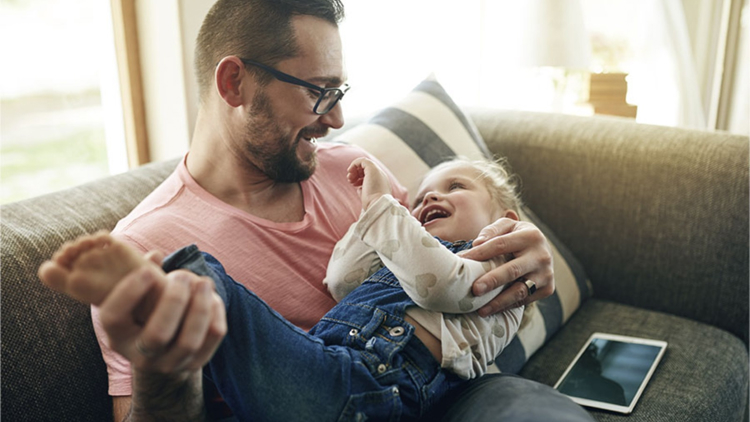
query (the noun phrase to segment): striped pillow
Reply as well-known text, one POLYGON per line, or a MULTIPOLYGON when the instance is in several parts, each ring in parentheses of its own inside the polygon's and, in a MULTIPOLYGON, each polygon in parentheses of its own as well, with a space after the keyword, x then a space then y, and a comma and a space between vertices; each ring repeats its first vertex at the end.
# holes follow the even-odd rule
POLYGON ((524 206, 519 213, 522 220, 531 222, 539 228, 549 241, 553 257, 553 271, 555 279, 556 289, 553 295, 535 302, 535 305, 526 308, 517 336, 512 341, 495 361, 500 372, 518 373, 529 358, 567 322, 573 314, 592 293, 592 287, 582 266, 569 250, 554 234, 529 208, 524 206))
MULTIPOLYGON (((423 176, 430 168, 457 155, 478 159, 493 157, 470 118, 457 106, 435 78, 428 78, 401 100, 377 113, 366 122, 353 127, 337 137, 335 141, 358 145, 379 159, 409 191, 410 198, 414 197, 423 176)), ((495 361, 500 371, 518 373, 525 363, 570 317, 585 299, 591 295, 590 285, 582 267, 565 246, 561 244, 551 231, 528 209, 524 208, 520 214, 522 219, 532 222, 543 232, 550 242, 553 252, 556 291, 552 296, 536 302, 538 306, 530 306, 526 312, 517 336, 495 361)))
POLYGON ((374 115, 367 122, 353 127, 335 138, 335 140, 360 146, 382 161, 394 174, 409 193, 410 198, 414 197, 424 174, 432 167, 459 154, 476 160, 491 156, 490 152, 473 123, 458 107, 439 83, 433 78, 428 78, 422 82, 404 98, 374 115))

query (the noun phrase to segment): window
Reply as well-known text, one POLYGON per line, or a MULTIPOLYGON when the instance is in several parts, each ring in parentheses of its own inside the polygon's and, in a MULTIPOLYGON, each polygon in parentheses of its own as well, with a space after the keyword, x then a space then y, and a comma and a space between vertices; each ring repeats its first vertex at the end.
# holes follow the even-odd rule
MULTIPOLYGON (((588 71, 615 71, 628 73, 628 102, 638 106, 636 121, 652 124, 710 129, 722 126, 711 124, 711 101, 717 95, 714 75, 722 75, 714 66, 722 66, 722 21, 728 19, 729 4, 736 20, 737 4, 748 0, 725 0, 710 2, 695 0, 558 0, 527 2, 508 0, 466 0, 457 8, 455 2, 444 0, 384 0, 377 2, 346 2, 346 18, 341 27, 347 67, 352 88, 345 101, 344 109, 348 116, 366 115, 398 98, 429 74, 434 73, 456 101, 464 107, 480 106, 537 111, 559 111, 591 115, 592 107, 586 107, 584 91, 587 87, 584 70, 569 71, 564 99, 569 107, 560 107, 556 102, 560 95, 558 74, 552 69, 523 65, 523 36, 560 20, 558 14, 545 22, 529 12, 531 4, 580 4, 584 23, 592 49, 588 71)), ((732 114, 747 115, 748 80, 739 76, 728 94, 733 100, 732 114)), ((738 75, 746 68, 746 41, 736 48, 738 75)), ((747 39, 747 24, 742 24, 742 38, 747 39)), ((727 75, 733 69, 723 69, 727 75)))
POLYGON ((0 176, 2 181, 0 203, 7 203, 70 187, 127 169, 119 90, 115 61, 109 2, 98 0, 0 0, 0 53, 4 59, 0 63, 0 108, 2 115, 0 122, 0 176))

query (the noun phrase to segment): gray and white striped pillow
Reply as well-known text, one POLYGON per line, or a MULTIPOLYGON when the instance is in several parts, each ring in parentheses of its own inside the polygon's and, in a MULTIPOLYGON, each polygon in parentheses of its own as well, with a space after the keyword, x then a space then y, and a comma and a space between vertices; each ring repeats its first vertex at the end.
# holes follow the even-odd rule
MULTIPOLYGON (((353 127, 333 140, 358 145, 379 159, 409 191, 410 198, 413 198, 423 175, 432 167, 457 155, 478 159, 493 157, 470 118, 457 106, 437 80, 429 77, 401 100, 377 113, 366 122, 353 127)), ((517 336, 496 360, 497 366, 502 372, 518 373, 525 363, 572 315, 591 294, 591 287, 581 265, 545 225, 529 209, 523 208, 521 218, 535 223, 549 240, 553 250, 556 291, 552 296, 539 301, 526 312, 517 336)))
POLYGON ((334 139, 338 141, 358 145, 378 158, 389 168, 408 191, 410 198, 413 198, 423 175, 432 167, 459 154, 476 160, 492 156, 473 123, 453 101, 436 79, 428 78, 422 82, 405 97, 374 115, 366 122, 353 127, 334 139))

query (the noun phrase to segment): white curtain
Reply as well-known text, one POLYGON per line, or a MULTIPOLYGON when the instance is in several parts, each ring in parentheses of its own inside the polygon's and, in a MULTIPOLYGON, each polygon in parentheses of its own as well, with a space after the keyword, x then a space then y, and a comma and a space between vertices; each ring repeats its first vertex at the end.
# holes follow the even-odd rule
POLYGON ((750 136, 750 2, 744 0, 741 22, 740 37, 739 41, 737 59, 735 63, 734 76, 734 92, 730 104, 728 130, 733 133, 750 136))
MULTIPOLYGON (((520 37, 540 22, 523 21, 522 4, 514 0, 468 0, 460 4, 449 0, 382 0, 378 2, 346 1, 347 17, 342 27, 346 63, 353 89, 347 96, 345 110, 349 116, 367 114, 402 96, 424 77, 433 72, 458 103, 465 106, 484 106, 543 111, 549 109, 551 87, 544 83, 545 75, 521 65, 519 59, 520 37)), ((582 0, 585 23, 589 31, 613 34, 616 41, 626 41, 632 53, 623 64, 629 76, 629 102, 638 106, 638 122, 705 129, 707 120, 702 93, 704 89, 697 66, 682 0, 582 0)))
POLYGON ((636 48, 636 63, 630 77, 631 95, 628 100, 638 105, 638 122, 696 128, 706 128, 706 123, 701 96, 701 89, 688 31, 682 2, 678 0, 641 0, 642 18, 639 41, 636 48))

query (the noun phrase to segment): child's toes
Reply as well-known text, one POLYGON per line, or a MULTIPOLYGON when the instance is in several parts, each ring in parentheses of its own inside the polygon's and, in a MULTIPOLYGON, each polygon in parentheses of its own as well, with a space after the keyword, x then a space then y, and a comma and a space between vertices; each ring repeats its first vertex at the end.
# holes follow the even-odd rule
POLYGON ((54 254, 52 259, 60 265, 66 268, 70 269, 75 261, 83 254, 93 249, 99 249, 103 248, 110 243, 111 238, 107 232, 98 232, 94 234, 82 236, 71 242, 67 242, 61 246, 59 250, 54 254))
POLYGON ((72 250, 76 244, 70 241, 67 241, 60 246, 57 251, 55 251, 51 259, 59 265, 69 268, 72 261, 70 257, 73 255, 72 250))
POLYGON ((105 247, 112 243, 113 239, 109 232, 105 231, 99 231, 91 235, 90 239, 92 243, 92 247, 98 247, 100 248, 105 247))
POLYGON ((59 263, 52 261, 45 261, 40 267, 38 271, 38 276, 43 283, 52 289, 63 292, 66 290, 66 285, 69 275, 69 271, 64 267, 57 264, 59 263))

